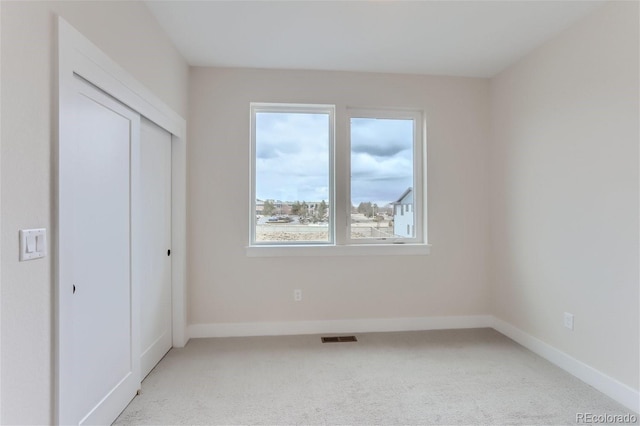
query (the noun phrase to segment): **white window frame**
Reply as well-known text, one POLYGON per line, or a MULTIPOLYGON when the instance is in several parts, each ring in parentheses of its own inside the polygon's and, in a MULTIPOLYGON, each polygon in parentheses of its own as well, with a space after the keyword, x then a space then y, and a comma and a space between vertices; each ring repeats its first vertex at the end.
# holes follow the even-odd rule
MULTIPOLYGON (((245 249, 248 257, 341 256, 353 256, 426 255, 430 253, 430 246, 427 242, 426 167, 426 121, 423 112, 419 110, 354 108, 345 107, 336 109, 336 105, 316 104, 267 103, 252 102, 250 106, 250 217, 249 244, 245 249), (271 241, 261 242, 255 241, 256 221, 256 131, 255 114, 260 112, 305 113, 329 113, 329 156, 329 242, 297 242, 293 241, 281 242, 271 241), (351 201, 350 195, 351 187, 350 175, 351 161, 350 121, 351 117, 360 118, 383 118, 412 119, 414 123, 414 177, 413 194, 415 206, 414 220, 415 238, 373 239, 350 239, 351 201), (336 122, 345 130, 344 140, 336 140, 336 122), (336 156, 342 159, 337 163, 336 156)), ((342 129, 338 134, 343 135, 342 129)))
POLYGON ((335 153, 335 105, 313 104, 260 103, 250 103, 251 134, 250 161, 251 208, 250 213, 250 247, 310 246, 323 245, 335 245, 335 167, 334 163, 335 153), (328 114, 329 119, 328 144, 328 157, 329 196, 327 201, 329 205, 328 212, 329 219, 328 232, 329 230, 328 241, 288 241, 284 242, 272 241, 256 241, 256 147, 256 122, 255 118, 257 113, 288 113, 311 114, 328 114))
MULTIPOLYGON (((347 167, 349 180, 347 187, 349 206, 346 241, 349 245, 360 244, 426 244, 426 221, 424 205, 426 200, 424 189, 425 171, 426 144, 424 136, 425 123, 422 111, 416 110, 393 109, 347 108, 346 120, 347 126, 347 135, 349 159, 347 167), (414 237, 351 239, 351 216, 350 211, 351 201, 351 122, 351 118, 391 119, 406 120, 412 120, 413 124, 413 178, 412 187, 414 208, 412 213, 408 206, 401 205, 401 215, 413 214, 414 220, 414 237)), ((398 196, 403 195, 399 192, 398 196)))

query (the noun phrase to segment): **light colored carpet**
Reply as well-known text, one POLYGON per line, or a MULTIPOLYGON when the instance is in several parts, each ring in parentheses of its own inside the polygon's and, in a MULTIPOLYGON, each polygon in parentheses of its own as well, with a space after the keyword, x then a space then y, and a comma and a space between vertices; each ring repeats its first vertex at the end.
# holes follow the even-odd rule
POLYGON ((185 348, 171 350, 143 383, 142 394, 136 397, 116 421, 118 425, 139 424, 368 424, 398 425, 403 424, 542 424, 551 425, 576 423, 576 413, 611 414, 627 414, 629 410, 492 329, 356 334, 358 343, 321 343, 319 336, 295 336, 203 339, 191 340, 185 348))

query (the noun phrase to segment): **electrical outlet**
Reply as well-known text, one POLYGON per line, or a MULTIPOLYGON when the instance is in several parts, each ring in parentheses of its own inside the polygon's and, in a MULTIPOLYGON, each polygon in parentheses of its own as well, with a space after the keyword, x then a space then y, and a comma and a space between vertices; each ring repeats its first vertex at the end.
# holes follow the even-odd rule
POLYGON ((566 312, 564 314, 564 326, 569 329, 572 330, 574 329, 574 315, 566 312))
POLYGON ((295 289, 294 292, 294 301, 298 302, 302 301, 302 290, 300 289, 295 289))

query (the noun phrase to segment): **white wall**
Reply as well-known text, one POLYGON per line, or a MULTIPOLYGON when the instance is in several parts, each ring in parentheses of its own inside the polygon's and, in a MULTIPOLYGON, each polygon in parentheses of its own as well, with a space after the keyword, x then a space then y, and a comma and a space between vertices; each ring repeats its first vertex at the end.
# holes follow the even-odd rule
MULTIPOLYGON (((417 317, 487 314, 486 266, 485 255, 488 243, 487 190, 488 80, 481 79, 357 73, 233 69, 192 68, 190 76, 189 223, 189 324, 242 322, 417 317), (249 239, 249 106, 251 102, 335 103, 339 114, 347 105, 359 107, 407 107, 425 109, 427 118, 429 231, 432 254, 427 256, 247 258, 244 251, 249 239), (297 303, 293 301, 293 288, 302 288, 304 301, 297 303)), ((338 128, 338 138, 343 137, 345 129, 338 128)))
MULTIPOLYGON (((53 287, 51 258, 22 263, 18 262, 18 229, 44 226, 51 230, 55 208, 51 180, 55 172, 52 156, 56 118, 55 107, 56 15, 62 16, 182 116, 186 116, 188 67, 142 3, 126 2, 3 2, 1 6, 1 82, 2 88, 1 111, 1 211, 2 221, 1 240, 1 312, 2 364, 0 368, 2 424, 45 424, 53 422, 53 287)), ((49 239, 49 253, 54 242, 49 239)))
POLYGON ((617 2, 606 5, 491 80, 492 141, 491 146, 491 207, 492 247, 491 310, 496 316, 631 387, 638 389, 639 365, 639 194, 638 23, 638 2, 617 2), (575 314, 575 331, 563 328, 563 311, 575 314))

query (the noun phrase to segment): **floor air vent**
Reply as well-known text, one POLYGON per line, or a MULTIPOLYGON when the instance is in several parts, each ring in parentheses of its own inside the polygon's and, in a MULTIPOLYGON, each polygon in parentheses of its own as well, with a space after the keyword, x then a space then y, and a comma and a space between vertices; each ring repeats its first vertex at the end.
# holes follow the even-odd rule
POLYGON ((353 342, 357 342, 357 340, 355 336, 338 336, 334 337, 321 337, 322 343, 332 343, 353 342))

